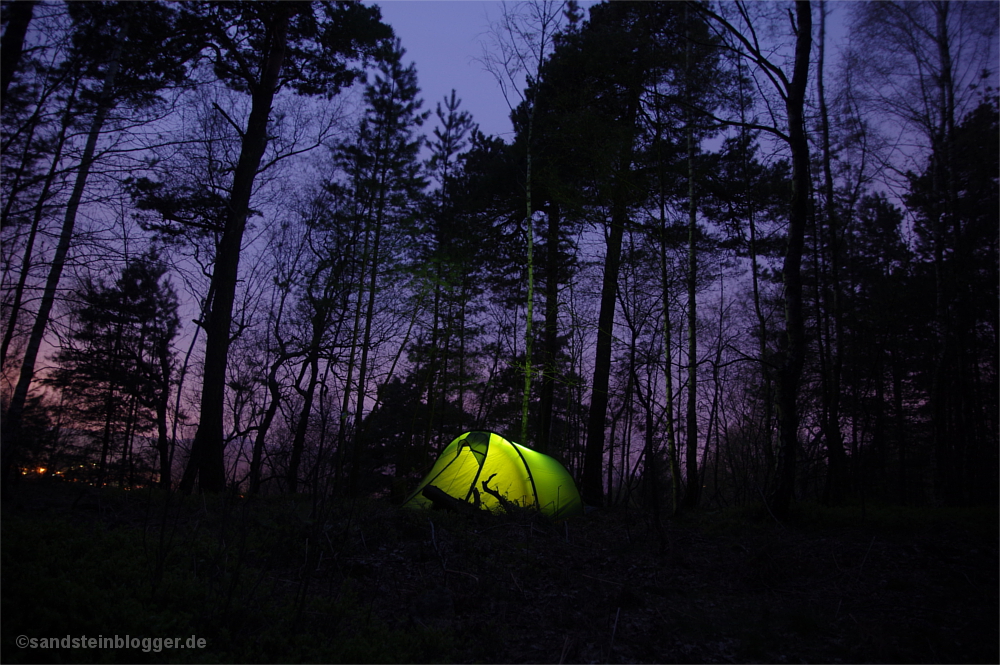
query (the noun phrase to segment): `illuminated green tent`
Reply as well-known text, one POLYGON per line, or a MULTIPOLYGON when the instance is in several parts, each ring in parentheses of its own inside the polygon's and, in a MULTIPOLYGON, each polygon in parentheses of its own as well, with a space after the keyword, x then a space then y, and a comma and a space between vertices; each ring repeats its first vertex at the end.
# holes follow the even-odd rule
POLYGON ((449 502, 456 500, 491 510, 503 509, 503 501, 529 508, 535 507, 551 518, 563 518, 583 513, 583 504, 572 477, 559 462, 548 456, 507 440, 496 433, 476 431, 461 434, 444 449, 428 475, 424 478, 411 496, 404 502, 404 506, 431 508, 437 496, 449 502))

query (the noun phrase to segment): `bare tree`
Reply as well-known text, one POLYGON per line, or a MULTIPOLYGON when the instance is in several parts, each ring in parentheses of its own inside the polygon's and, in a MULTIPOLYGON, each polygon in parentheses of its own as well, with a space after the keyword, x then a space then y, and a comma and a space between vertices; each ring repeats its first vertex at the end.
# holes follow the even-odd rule
POLYGON ((502 4, 501 17, 491 28, 492 49, 485 51, 482 61, 487 70, 495 77, 512 112, 515 107, 515 95, 527 108, 528 121, 526 147, 525 194, 525 223, 527 246, 526 264, 527 280, 525 339, 525 375, 521 414, 521 443, 529 444, 528 418, 533 368, 532 364, 534 287, 532 167, 533 136, 537 99, 527 97, 522 84, 522 76, 530 83, 540 79, 542 66, 553 48, 555 35, 560 27, 565 2, 550 0, 538 0, 514 5, 502 4))
POLYGON ((789 12, 790 28, 795 37, 790 77, 783 67, 775 63, 758 38, 755 26, 745 3, 737 2, 735 23, 706 8, 699 6, 715 23, 728 40, 733 50, 753 64, 770 83, 784 103, 784 126, 756 126, 787 142, 792 162, 792 189, 787 244, 783 262, 785 337, 780 360, 776 369, 776 399, 779 427, 779 444, 776 456, 776 485, 769 499, 772 511, 779 517, 787 513, 793 495, 799 422, 797 398, 806 351, 803 306, 801 267, 805 230, 808 223, 810 191, 809 152, 804 116, 812 40, 812 24, 811 5, 807 0, 796 0, 794 14, 789 12))
POLYGON ((200 421, 181 489, 190 492, 197 475, 202 490, 221 491, 225 486, 224 438, 223 433, 227 357, 232 335, 230 331, 243 237, 249 213, 253 186, 269 141, 268 125, 275 96, 281 87, 290 87, 303 94, 333 94, 360 74, 343 63, 344 54, 368 53, 389 31, 379 21, 378 10, 355 5, 300 5, 287 3, 270 5, 198 5, 193 8, 205 25, 217 52, 216 70, 232 88, 249 93, 252 105, 244 127, 235 127, 242 144, 230 191, 228 213, 217 251, 212 280, 212 300, 206 328, 206 343, 200 421), (328 25, 354 19, 363 31, 342 36, 337 30, 317 30, 317 22, 325 20, 328 25), (248 40, 233 38, 236 31, 248 40), (320 20, 314 14, 317 10, 324 13, 320 20))

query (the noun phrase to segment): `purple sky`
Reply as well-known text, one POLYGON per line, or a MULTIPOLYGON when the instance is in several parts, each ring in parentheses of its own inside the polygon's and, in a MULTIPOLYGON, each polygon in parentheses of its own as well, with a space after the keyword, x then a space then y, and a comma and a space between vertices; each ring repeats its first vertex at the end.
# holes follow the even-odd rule
MULTIPOLYGON (((500 136, 510 141, 512 131, 507 104, 496 81, 479 60, 483 54, 490 22, 500 18, 502 2, 477 0, 373 0, 381 9, 384 21, 392 26, 406 51, 405 62, 415 61, 425 109, 431 111, 430 127, 436 123, 433 113, 436 107, 454 88, 462 103, 461 108, 470 112, 484 134, 500 136)), ((835 46, 843 39, 842 16, 843 3, 835 2, 829 5, 832 10, 830 44, 835 46)), ((585 13, 595 0, 579 2, 585 13)), ((837 57, 830 54, 830 61, 837 57)))
POLYGON ((378 0, 384 21, 392 26, 407 52, 404 61, 416 63, 425 109, 432 112, 431 127, 435 122, 433 111, 454 88, 462 103, 460 108, 469 111, 486 135, 500 135, 509 141, 511 129, 508 107, 495 80, 476 59, 482 57, 484 40, 490 21, 500 16, 500 2, 423 0, 378 0))

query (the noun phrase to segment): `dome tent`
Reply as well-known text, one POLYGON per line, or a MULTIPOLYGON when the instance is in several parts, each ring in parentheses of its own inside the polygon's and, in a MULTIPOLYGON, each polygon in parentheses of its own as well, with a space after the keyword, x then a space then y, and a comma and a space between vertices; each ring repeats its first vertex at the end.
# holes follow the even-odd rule
POLYGON ((535 507, 547 516, 560 519, 583 513, 583 504, 573 479, 562 465, 553 458, 510 441, 495 433, 475 431, 461 434, 442 451, 432 469, 402 505, 409 507, 430 508, 434 503, 433 490, 438 490, 453 499, 491 510, 501 509, 504 501, 529 508, 535 507))

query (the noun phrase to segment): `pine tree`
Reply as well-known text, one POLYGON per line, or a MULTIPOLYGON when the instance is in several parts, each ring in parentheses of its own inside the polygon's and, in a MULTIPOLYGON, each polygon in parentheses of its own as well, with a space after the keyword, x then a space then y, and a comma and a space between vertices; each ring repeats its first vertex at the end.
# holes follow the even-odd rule
POLYGON ((73 22, 71 59, 79 59, 79 65, 94 84, 81 93, 90 100, 92 117, 70 195, 65 207, 62 225, 20 369, 19 377, 5 415, 5 429, 0 466, 4 481, 8 476, 12 459, 20 440, 20 427, 39 352, 45 335, 74 233, 77 216, 96 157, 97 144, 104 130, 109 113, 116 107, 146 107, 159 101, 162 90, 183 80, 187 72, 186 64, 197 50, 197 40, 182 28, 176 9, 155 3, 122 4, 95 2, 90 3, 72 3, 67 7, 73 22))
POLYGON ((76 324, 67 344, 56 353, 57 368, 44 382, 61 390, 76 415, 78 427, 95 427, 101 438, 98 485, 109 477, 116 446, 120 447, 119 481, 130 485, 134 474, 134 435, 155 431, 159 462, 160 485, 170 487, 171 443, 166 434, 167 406, 171 392, 174 352, 171 344, 179 332, 178 301, 173 288, 165 278, 166 269, 154 253, 130 261, 112 285, 105 284, 100 278, 87 278, 77 292, 78 306, 72 314, 76 324))
MULTIPOLYGON (((423 432, 422 447, 428 448, 436 425, 439 431, 445 429, 444 411, 448 408, 448 396, 453 385, 451 375, 458 385, 457 410, 463 411, 468 334, 467 327, 471 296, 476 289, 470 277, 478 271, 478 260, 483 248, 476 238, 476 219, 466 213, 466 203, 463 199, 465 185, 462 167, 463 154, 475 127, 469 114, 459 110, 460 102, 453 91, 436 110, 439 126, 435 128, 430 142, 431 156, 427 164, 429 174, 437 184, 437 192, 430 197, 423 225, 416 230, 418 247, 414 268, 417 273, 421 299, 429 300, 430 316, 429 330, 422 331, 419 342, 411 348, 425 384, 428 415, 423 432), (458 367, 448 375, 449 361, 457 358, 458 367)), ((460 428, 459 423, 451 423, 451 429, 460 428)))
POLYGON ((366 110, 356 137, 350 144, 340 146, 338 161, 345 177, 342 185, 350 195, 348 215, 361 231, 362 247, 357 275, 354 322, 342 412, 347 413, 351 400, 354 405, 353 438, 348 446, 346 430, 342 425, 337 453, 342 463, 350 460, 349 492, 356 493, 360 481, 364 417, 368 387, 375 306, 380 284, 395 243, 406 226, 412 225, 412 214, 418 209, 426 182, 420 173, 419 150, 423 139, 414 133, 428 115, 422 111, 415 66, 402 64, 405 51, 398 41, 383 51, 374 81, 365 87, 366 110), (356 389, 350 400, 355 368, 357 372, 356 389))

